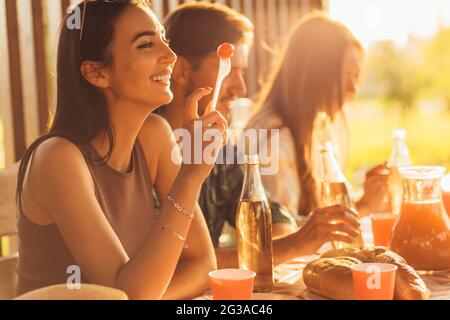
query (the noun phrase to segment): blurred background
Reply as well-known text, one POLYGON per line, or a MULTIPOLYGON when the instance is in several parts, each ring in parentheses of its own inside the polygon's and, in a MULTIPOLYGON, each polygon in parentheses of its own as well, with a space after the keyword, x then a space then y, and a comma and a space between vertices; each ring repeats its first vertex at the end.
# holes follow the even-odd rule
POLYGON ((349 105, 350 123, 350 162, 346 173, 355 183, 361 181, 362 172, 370 166, 389 158, 392 144, 392 128, 405 128, 408 132, 408 142, 413 163, 419 165, 440 164, 450 169, 450 0, 394 0, 329 0, 328 9, 331 16, 347 25, 367 49, 366 64, 362 85, 358 98, 349 105))
MULTIPOLYGON (((346 169, 348 177, 357 185, 365 169, 389 158, 392 144, 392 129, 405 128, 408 132, 408 142, 414 164, 438 164, 450 167, 450 1, 443 0, 223 0, 218 1, 246 14, 256 25, 256 43, 253 51, 247 76, 249 87, 249 99, 255 95, 268 70, 272 50, 286 37, 290 28, 305 14, 313 10, 323 10, 349 27, 367 49, 366 63, 361 90, 357 99, 349 105, 350 125, 350 162, 346 169)), ((10 165, 19 160, 26 147, 45 130, 49 111, 53 108, 55 100, 54 56, 59 24, 69 5, 80 1, 60 0, 0 0, 0 168, 10 165)), ((153 0, 154 11, 161 19, 184 0, 153 0)))

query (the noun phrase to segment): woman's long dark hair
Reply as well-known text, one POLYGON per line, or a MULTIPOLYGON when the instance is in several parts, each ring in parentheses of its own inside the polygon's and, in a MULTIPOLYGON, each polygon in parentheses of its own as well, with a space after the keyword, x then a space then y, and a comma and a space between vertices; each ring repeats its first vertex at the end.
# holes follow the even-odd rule
POLYGON ((108 161, 114 146, 114 132, 111 125, 104 96, 93 86, 87 82, 81 73, 80 69, 82 61, 93 61, 100 62, 106 67, 111 65, 113 61, 110 46, 114 35, 115 23, 122 12, 130 5, 150 7, 150 3, 145 0, 121 0, 111 1, 100 0, 96 1, 86 1, 79 4, 73 14, 77 12, 82 13, 86 4, 86 16, 80 19, 84 19, 83 36, 80 42, 80 29, 69 29, 67 21, 73 17, 69 14, 64 18, 60 31, 57 58, 57 88, 56 111, 50 122, 50 127, 47 133, 32 143, 23 156, 19 169, 16 200, 20 209, 25 176, 31 159, 36 149, 45 141, 53 137, 62 137, 77 145, 82 145, 89 142, 100 133, 104 132, 109 142, 109 148, 107 154, 100 159, 92 159, 99 161, 108 161))

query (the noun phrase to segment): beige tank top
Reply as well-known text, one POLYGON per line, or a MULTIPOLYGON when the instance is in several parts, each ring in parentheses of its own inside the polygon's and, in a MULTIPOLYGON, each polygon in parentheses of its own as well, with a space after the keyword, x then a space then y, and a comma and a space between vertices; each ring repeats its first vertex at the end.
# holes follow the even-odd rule
MULTIPOLYGON (((93 179, 95 187, 96 197, 107 219, 121 242, 129 257, 134 256, 150 231, 152 224, 153 211, 159 206, 152 186, 152 182, 143 150, 137 139, 132 154, 132 167, 128 173, 122 173, 115 170, 106 164, 93 163, 90 159, 98 159, 98 154, 92 146, 80 147, 85 157, 93 179)), ((37 225, 30 221, 20 210, 18 216, 19 251, 19 262, 17 270, 18 276, 18 287, 17 294, 22 294, 32 290, 55 284, 65 284, 72 273, 68 273, 68 268, 77 264, 67 247, 60 232, 55 224, 44 226, 37 225)), ((89 279, 84 276, 81 269, 81 282, 90 283, 89 279)))

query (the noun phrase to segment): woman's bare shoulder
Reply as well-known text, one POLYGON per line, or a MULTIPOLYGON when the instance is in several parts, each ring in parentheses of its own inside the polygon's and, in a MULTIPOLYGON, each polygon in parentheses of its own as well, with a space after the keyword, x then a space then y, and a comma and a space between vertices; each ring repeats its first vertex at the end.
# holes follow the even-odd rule
POLYGON ((78 146, 72 142, 64 138, 58 137, 52 137, 41 143, 36 149, 34 153, 27 169, 27 183, 29 177, 31 185, 35 189, 44 189, 52 181, 59 183, 73 183, 75 179, 79 179, 92 185, 92 178, 87 164, 82 152, 78 146))
POLYGON ((172 145, 174 141, 174 137, 173 132, 169 124, 165 119, 160 116, 155 114, 151 114, 146 120, 139 134, 139 139, 143 145, 144 149, 151 149, 151 152, 154 153, 158 150, 161 151, 165 149, 165 147, 172 145))
POLYGON ((41 143, 36 149, 26 171, 23 188, 24 192, 23 196, 21 200, 24 206, 25 211, 31 212, 29 219, 36 223, 49 224, 53 221, 46 209, 48 204, 56 190, 74 190, 66 196, 72 196, 79 190, 84 190, 88 192, 94 192, 93 181, 81 150, 73 143, 66 139, 58 137, 52 137, 41 143))
POLYGON ((159 115, 151 114, 146 120, 138 136, 146 157, 147 162, 154 184, 156 178, 158 175, 158 166, 165 157, 164 157, 176 144, 172 129, 167 121, 159 115))
POLYGON ((169 136, 172 135, 172 130, 169 123, 162 117, 156 114, 150 114, 149 116, 144 123, 143 127, 141 129, 139 136, 147 136, 151 134, 154 135, 154 138, 159 137, 169 136))
POLYGON ((41 169, 56 169, 64 167, 75 162, 80 162, 85 163, 84 157, 79 147, 72 142, 67 139, 60 137, 53 137, 46 140, 39 145, 36 149, 33 156, 33 166, 37 167, 41 169))

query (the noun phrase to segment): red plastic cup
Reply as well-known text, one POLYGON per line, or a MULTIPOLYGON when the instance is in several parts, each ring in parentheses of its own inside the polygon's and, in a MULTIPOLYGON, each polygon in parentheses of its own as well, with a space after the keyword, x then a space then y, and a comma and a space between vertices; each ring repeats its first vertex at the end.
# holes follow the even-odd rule
POLYGON ((253 286, 256 273, 251 271, 236 269, 221 269, 209 273, 210 283, 214 300, 253 300, 253 286))
POLYGON ((374 238, 374 244, 377 246, 388 246, 389 239, 396 220, 397 216, 390 213, 375 213, 370 215, 372 226, 372 230, 374 238))
POLYGON ((363 263, 357 264, 351 266, 353 278, 354 292, 354 300, 393 300, 395 281, 397 266, 392 264, 378 263, 363 263))

